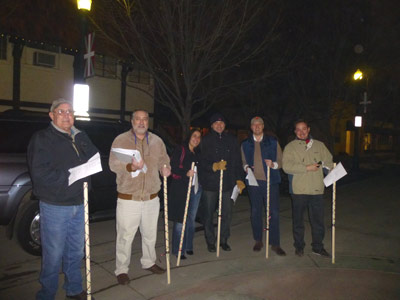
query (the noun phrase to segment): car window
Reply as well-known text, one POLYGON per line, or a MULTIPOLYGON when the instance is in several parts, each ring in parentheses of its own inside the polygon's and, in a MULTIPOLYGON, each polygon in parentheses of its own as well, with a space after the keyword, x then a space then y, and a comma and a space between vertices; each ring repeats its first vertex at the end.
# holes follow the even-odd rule
POLYGON ((26 153, 27 149, 30 139, 35 132, 42 129, 47 127, 50 122, 34 121, 4 120, 0 120, 0 153, 26 153))

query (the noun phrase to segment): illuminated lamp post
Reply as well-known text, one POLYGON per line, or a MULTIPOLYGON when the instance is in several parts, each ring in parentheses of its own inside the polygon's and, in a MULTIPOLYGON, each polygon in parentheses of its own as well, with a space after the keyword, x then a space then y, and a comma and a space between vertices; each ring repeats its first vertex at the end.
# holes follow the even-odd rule
MULTIPOLYGON (((360 134, 360 129, 362 126, 362 116, 356 116, 354 121, 355 131, 354 152, 353 165, 353 169, 355 170, 359 170, 359 160, 360 144, 359 138, 360 134)), ((364 116, 367 112, 367 105, 371 103, 371 101, 368 101, 367 94, 368 83, 368 79, 366 76, 366 88, 363 94, 363 99, 364 100, 359 103, 360 104, 364 106, 364 111, 363 109, 364 116)), ((359 69, 353 74, 353 79, 357 81, 362 80, 364 76, 363 72, 359 69)), ((358 107, 357 109, 357 114, 358 112, 358 107)))
POLYGON ((84 70, 85 70, 84 56, 85 46, 85 38, 87 34, 87 14, 90 10, 92 1, 90 0, 77 0, 77 6, 79 10, 80 14, 81 22, 81 35, 79 51, 76 58, 75 71, 74 78, 75 76, 75 80, 73 95, 73 103, 75 114, 77 117, 77 119, 81 119, 90 120, 88 112, 89 108, 89 86, 85 82, 84 70))
POLYGON ((76 57, 75 64, 75 73, 74 75, 75 79, 75 83, 85 83, 84 72, 84 60, 85 42, 85 38, 87 34, 87 14, 90 10, 92 1, 90 0, 77 0, 77 7, 79 11, 80 15, 81 36, 79 49, 76 57))

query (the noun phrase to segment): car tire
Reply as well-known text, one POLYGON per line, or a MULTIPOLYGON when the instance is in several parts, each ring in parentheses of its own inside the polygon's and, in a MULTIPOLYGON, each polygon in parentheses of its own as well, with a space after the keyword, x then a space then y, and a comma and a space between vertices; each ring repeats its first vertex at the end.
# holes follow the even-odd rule
POLYGON ((30 254, 37 256, 41 256, 40 230, 40 226, 39 201, 29 201, 24 208, 20 216, 19 221, 17 225, 17 237, 18 241, 23 249, 30 254))

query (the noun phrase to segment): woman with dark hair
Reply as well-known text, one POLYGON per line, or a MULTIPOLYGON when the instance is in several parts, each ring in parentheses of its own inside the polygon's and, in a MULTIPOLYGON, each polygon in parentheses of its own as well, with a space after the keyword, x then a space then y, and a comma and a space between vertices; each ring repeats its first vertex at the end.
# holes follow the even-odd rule
MULTIPOLYGON (((177 147, 174 151, 171 158, 171 164, 172 180, 169 190, 168 201, 169 219, 174 222, 173 226, 172 245, 172 254, 178 257, 180 239, 183 225, 184 213, 190 176, 197 176, 196 171, 191 170, 192 161, 197 166, 199 157, 198 146, 201 140, 201 132, 197 129, 193 129, 190 133, 189 137, 182 145, 177 147)), ((193 184, 191 189, 184 239, 182 246, 181 259, 186 259, 185 254, 193 255, 193 240, 195 228, 195 220, 202 192, 200 184, 196 193, 193 179, 193 184)))

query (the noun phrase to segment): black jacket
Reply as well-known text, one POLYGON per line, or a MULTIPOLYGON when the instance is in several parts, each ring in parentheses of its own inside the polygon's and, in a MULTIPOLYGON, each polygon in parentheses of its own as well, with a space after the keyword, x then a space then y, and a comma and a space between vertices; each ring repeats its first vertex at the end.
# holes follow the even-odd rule
MULTIPOLYGON (((171 158, 171 184, 169 189, 168 202, 169 219, 176 222, 183 223, 184 210, 186 204, 187 194, 189 182, 189 178, 186 174, 191 168, 192 161, 198 164, 198 150, 193 153, 189 150, 188 146, 183 146, 185 153, 182 160, 182 164, 180 167, 180 163, 182 152, 182 146, 178 146, 174 151, 171 158)), ((194 188, 192 185, 192 189, 194 188)))
POLYGON ((211 132, 202 139, 200 146, 201 151, 200 158, 200 164, 199 177, 203 190, 214 191, 219 191, 220 171, 214 172, 212 168, 213 163, 223 160, 227 161, 226 169, 223 174, 223 191, 227 191, 232 190, 235 185, 237 180, 243 180, 243 173, 240 149, 236 137, 230 133, 224 132, 220 134, 211 129, 211 132))
POLYGON ((68 187, 69 169, 85 163, 98 151, 85 133, 80 131, 75 134, 74 141, 71 136, 58 130, 52 124, 47 128, 35 133, 31 139, 28 147, 27 156, 30 172, 33 183, 33 191, 35 196, 39 197, 39 200, 50 204, 63 206, 72 205, 78 205, 83 203, 83 181, 89 182, 90 177, 79 180, 68 187))

